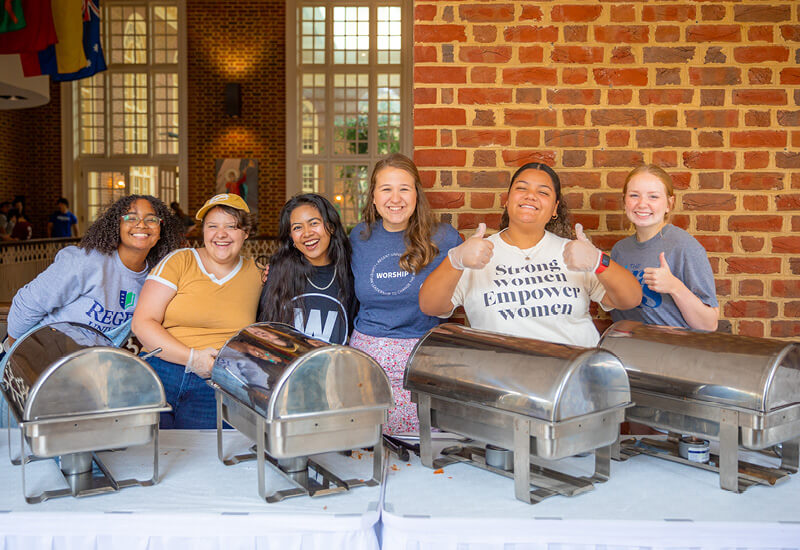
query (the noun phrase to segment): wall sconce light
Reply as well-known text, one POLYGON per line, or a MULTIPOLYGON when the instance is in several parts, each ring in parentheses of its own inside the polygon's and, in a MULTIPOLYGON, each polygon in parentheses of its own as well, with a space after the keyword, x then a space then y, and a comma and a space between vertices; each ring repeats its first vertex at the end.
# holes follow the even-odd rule
POLYGON ((238 118, 241 116, 241 85, 238 83, 225 83, 224 100, 224 110, 226 115, 231 117, 238 118))

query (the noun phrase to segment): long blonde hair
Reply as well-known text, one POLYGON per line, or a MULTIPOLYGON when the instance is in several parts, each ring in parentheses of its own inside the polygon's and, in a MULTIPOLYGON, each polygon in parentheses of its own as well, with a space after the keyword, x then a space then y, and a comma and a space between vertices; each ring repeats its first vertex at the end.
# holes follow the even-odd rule
MULTIPOLYGON (((667 200, 670 210, 674 208, 675 198, 675 193, 671 176, 663 169, 659 166, 652 164, 643 164, 632 170, 626 177, 623 188, 623 200, 627 193, 628 183, 635 177, 641 174, 648 174, 657 178, 664 185, 667 196, 667 200)), ((663 218, 667 221, 670 213, 668 211, 663 218)))
POLYGON ((361 214, 365 227, 360 237, 365 240, 370 237, 374 224, 381 219, 374 204, 374 194, 377 181, 377 174, 382 170, 390 167, 403 170, 412 176, 416 193, 416 204, 404 236, 406 248, 399 261, 399 266, 404 270, 411 273, 417 274, 426 266, 433 261, 439 252, 438 248, 431 240, 437 224, 423 190, 419 173, 417 168, 413 161, 404 155, 397 153, 388 156, 376 163, 371 175, 367 196, 367 200, 361 214))

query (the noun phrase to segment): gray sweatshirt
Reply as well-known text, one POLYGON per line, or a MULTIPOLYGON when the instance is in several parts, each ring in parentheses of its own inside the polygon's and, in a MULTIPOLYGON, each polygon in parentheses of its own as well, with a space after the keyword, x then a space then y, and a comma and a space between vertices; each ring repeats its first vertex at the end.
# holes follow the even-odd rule
POLYGON ((69 246, 58 252, 53 263, 43 272, 16 293, 8 315, 8 334, 16 340, 37 325, 65 321, 84 323, 106 333, 128 321, 132 316, 140 290, 148 274, 147 269, 137 273, 125 267, 116 251, 108 256, 94 250, 87 252, 75 246, 69 246))

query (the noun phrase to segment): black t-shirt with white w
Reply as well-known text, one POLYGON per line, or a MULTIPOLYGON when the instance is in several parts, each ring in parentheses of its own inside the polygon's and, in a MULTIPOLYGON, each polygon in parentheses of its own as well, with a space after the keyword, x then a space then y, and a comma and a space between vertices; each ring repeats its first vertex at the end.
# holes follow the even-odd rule
POLYGON ((350 288, 351 304, 342 304, 339 298, 339 286, 333 265, 319 266, 314 266, 312 275, 307 279, 304 293, 292 299, 292 306, 294 311, 293 324, 296 329, 311 337, 337 344, 345 345, 352 330, 353 322, 356 310, 353 290, 350 288))

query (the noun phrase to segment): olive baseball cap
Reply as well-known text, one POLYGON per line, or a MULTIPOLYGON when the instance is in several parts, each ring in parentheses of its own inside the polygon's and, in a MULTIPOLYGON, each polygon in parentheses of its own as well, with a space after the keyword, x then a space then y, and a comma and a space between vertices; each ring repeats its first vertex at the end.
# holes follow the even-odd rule
POLYGON ((212 197, 197 211, 196 218, 198 221, 202 221, 206 213, 215 206, 224 205, 250 213, 250 211, 248 206, 240 195, 229 193, 227 194, 219 194, 212 197))

